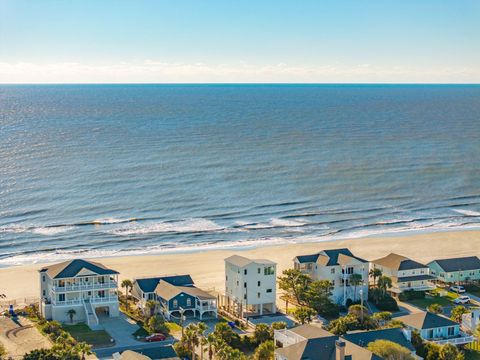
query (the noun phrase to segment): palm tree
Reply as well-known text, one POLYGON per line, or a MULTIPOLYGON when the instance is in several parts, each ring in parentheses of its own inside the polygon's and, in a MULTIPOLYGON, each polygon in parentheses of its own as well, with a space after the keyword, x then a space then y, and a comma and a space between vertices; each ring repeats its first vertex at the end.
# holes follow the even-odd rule
POLYGON ((356 300, 356 294, 357 286, 363 283, 362 275, 354 273, 350 275, 349 280, 350 284, 354 286, 354 300, 356 300))
POLYGON ((385 297, 387 290, 388 289, 392 287, 392 279, 387 276, 383 276, 383 275, 378 278, 378 288, 381 289, 382 294, 383 298, 385 297))
POLYGON ((76 314, 76 311, 73 309, 71 309, 67 311, 67 313, 70 319, 70 322, 73 323, 73 319, 76 314))
POLYGON ((155 313, 156 307, 158 303, 157 301, 153 300, 149 300, 145 303, 145 307, 149 310, 150 316, 151 318, 155 313))
POLYGON ((376 279, 383 275, 382 269, 376 268, 375 267, 371 269, 369 273, 370 276, 373 277, 374 287, 376 286, 376 279))
POLYGON ((213 333, 209 333, 206 339, 208 344, 208 354, 209 360, 212 360, 213 358, 215 341, 216 343, 217 339, 213 333))
POLYGON ((79 342, 75 347, 75 348, 77 352, 82 354, 81 357, 82 360, 85 360, 85 355, 91 355, 92 353, 91 348, 92 350, 92 346, 84 342, 79 342))
POLYGON ((205 332, 208 328, 208 327, 205 323, 201 322, 200 321, 197 325, 197 335, 199 336, 200 340, 200 348, 201 360, 203 360, 204 351, 202 346, 206 344, 205 333, 205 332))
POLYGON ((125 295, 126 307, 128 310, 128 296, 129 288, 132 289, 133 285, 132 281, 128 279, 124 279, 121 283, 121 287, 124 288, 125 288, 125 295))
POLYGON ((192 356, 192 360, 195 360, 195 355, 196 355, 195 351, 195 347, 197 346, 199 342, 198 331, 197 325, 193 323, 190 323, 185 329, 184 335, 186 339, 189 348, 190 348, 192 356))

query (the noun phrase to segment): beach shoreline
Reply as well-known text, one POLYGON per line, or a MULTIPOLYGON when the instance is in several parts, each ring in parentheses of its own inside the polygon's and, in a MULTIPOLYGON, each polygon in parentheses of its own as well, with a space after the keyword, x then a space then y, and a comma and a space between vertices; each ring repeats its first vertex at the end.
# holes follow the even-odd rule
MULTIPOLYGON (((224 258, 236 254, 252 258, 266 258, 278 263, 278 275, 285 269, 291 267, 293 256, 312 253, 327 249, 348 247, 357 256, 372 260, 393 252, 410 257, 418 261, 425 263, 437 258, 480 255, 480 230, 461 230, 452 231, 419 232, 412 234, 377 235, 351 239, 300 243, 216 250, 148 255, 137 255, 97 258, 90 259, 101 263, 120 272, 120 280, 151 276, 156 276, 174 274, 190 274, 198 286, 210 290, 221 291, 223 287, 224 273, 224 258)), ((5 294, 8 299, 18 299, 39 296, 38 270, 49 263, 38 263, 27 265, 22 265, 0 268, 0 293, 5 294)))

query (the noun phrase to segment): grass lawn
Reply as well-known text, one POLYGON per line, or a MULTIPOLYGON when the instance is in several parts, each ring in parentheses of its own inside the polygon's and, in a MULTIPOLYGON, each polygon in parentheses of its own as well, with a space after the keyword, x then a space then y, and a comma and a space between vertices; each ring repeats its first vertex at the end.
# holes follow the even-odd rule
POLYGON ((418 307, 425 309, 430 305, 435 303, 440 305, 443 306, 448 306, 452 305, 452 301, 450 300, 446 297, 429 297, 427 296, 423 299, 416 299, 410 300, 407 302, 418 307))
POLYGON ((465 360, 480 360, 480 353, 479 351, 471 350, 466 350, 465 353, 465 360))
POLYGON ((63 328, 66 332, 70 333, 71 336, 78 341, 82 342, 86 342, 94 347, 108 346, 112 344, 110 340, 111 336, 104 330, 91 330, 87 325, 83 323, 72 325, 64 325, 63 328))

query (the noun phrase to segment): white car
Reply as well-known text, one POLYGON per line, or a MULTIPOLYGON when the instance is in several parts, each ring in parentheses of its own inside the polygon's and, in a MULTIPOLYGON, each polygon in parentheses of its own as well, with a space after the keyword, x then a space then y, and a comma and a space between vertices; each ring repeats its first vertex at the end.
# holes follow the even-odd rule
POLYGON ((460 293, 458 294, 462 293, 465 293, 466 291, 464 287, 462 286, 451 286, 450 289, 453 292, 460 293))
POLYGON ((457 304, 468 304, 470 302, 470 298, 471 297, 463 295, 465 296, 460 296, 454 300, 454 303, 457 304))

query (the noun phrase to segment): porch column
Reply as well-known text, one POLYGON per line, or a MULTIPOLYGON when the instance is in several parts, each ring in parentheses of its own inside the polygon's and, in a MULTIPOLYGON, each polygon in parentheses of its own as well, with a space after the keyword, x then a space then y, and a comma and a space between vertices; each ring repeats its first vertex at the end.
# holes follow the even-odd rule
POLYGON ((259 311, 260 315, 263 315, 263 304, 258 305, 260 306, 260 310, 259 311))

